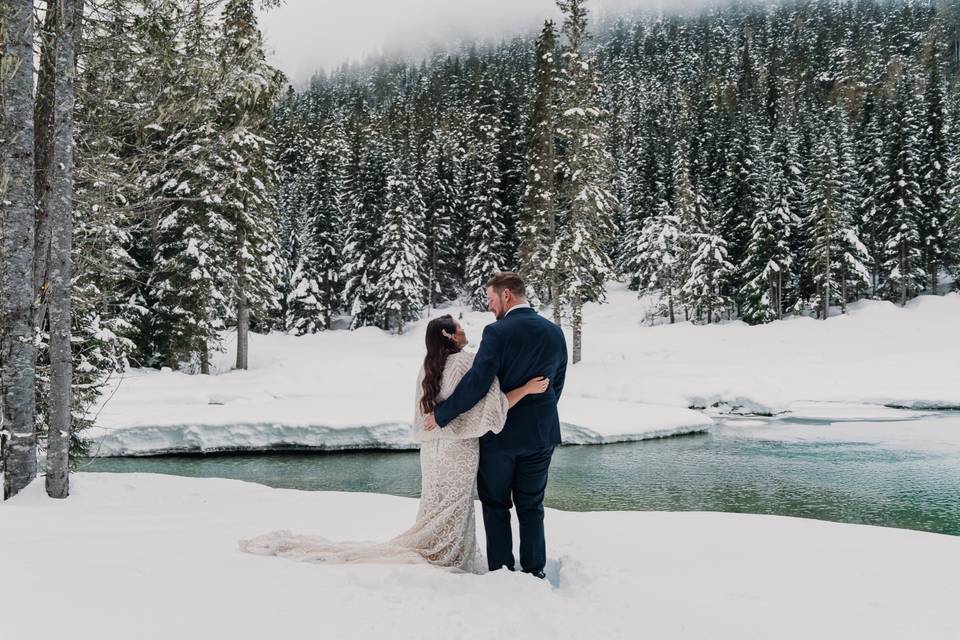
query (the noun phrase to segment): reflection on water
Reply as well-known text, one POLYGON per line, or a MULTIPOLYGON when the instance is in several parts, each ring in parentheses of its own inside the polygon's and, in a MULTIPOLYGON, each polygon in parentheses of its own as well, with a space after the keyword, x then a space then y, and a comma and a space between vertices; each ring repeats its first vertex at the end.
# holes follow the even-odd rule
MULTIPOLYGON (((960 535, 960 452, 939 452, 891 450, 874 445, 813 442, 779 442, 737 436, 735 432, 723 432, 613 445, 559 448, 555 454, 547 494, 547 506, 569 510, 693 510, 762 513, 907 528, 960 535)), ((90 461, 83 471, 166 473, 185 476, 241 479, 283 488, 375 492, 415 497, 419 495, 419 464, 417 452, 362 452, 320 453, 260 453, 256 454, 141 458, 107 458, 90 461)))

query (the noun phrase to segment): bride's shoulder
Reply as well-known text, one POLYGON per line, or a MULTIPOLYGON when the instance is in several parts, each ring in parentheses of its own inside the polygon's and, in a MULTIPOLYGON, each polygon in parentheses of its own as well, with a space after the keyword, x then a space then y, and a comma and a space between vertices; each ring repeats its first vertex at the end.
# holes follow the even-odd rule
POLYGON ((468 368, 471 366, 475 356, 472 352, 461 351, 449 355, 447 359, 448 365, 454 365, 460 367, 466 366, 468 368))

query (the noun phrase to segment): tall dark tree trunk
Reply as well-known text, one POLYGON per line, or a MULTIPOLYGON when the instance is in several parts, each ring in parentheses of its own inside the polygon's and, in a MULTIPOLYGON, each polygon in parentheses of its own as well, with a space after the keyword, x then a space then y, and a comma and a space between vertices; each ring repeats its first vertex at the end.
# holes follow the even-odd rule
POLYGON ((200 346, 200 354, 201 374, 206 375, 210 375, 209 349, 207 341, 203 340, 200 346))
POLYGON ((900 248, 900 288, 901 298, 900 302, 901 306, 905 306, 907 299, 907 279, 906 274, 908 273, 907 266, 906 246, 903 241, 901 241, 900 248))
POLYGON ((36 296, 33 317, 34 326, 42 331, 47 308, 49 292, 46 286, 48 276, 47 272, 51 246, 51 226, 47 201, 51 182, 47 180, 53 158, 57 65, 58 22, 61 14, 61 2, 49 2, 40 36, 41 50, 35 107, 34 154, 35 195, 36 208, 33 279, 33 288, 36 296))
POLYGON ((237 264, 238 274, 236 298, 237 310, 237 344, 235 369, 248 369, 248 345, 249 323, 249 307, 246 290, 246 262, 244 258, 244 249, 245 239, 241 233, 238 245, 237 264))
POLYGON ((841 311, 844 315, 846 312, 846 305, 848 297, 847 284, 846 263, 841 261, 841 271, 840 275, 841 279, 841 311))
POLYGON ((578 301, 574 301, 572 305, 572 311, 571 315, 572 319, 572 363, 576 364, 580 362, 582 358, 582 303, 578 301))
POLYGON ((831 255, 829 241, 826 248, 826 253, 824 267, 822 310, 822 319, 825 320, 829 317, 830 302, 831 284, 832 273, 831 266, 831 255))
POLYGON ((35 215, 33 74, 34 70, 33 35, 33 0, 0 0, 0 37, 2 44, 0 63, 0 203, 2 245, 0 289, 0 357, 0 383, 4 444, 4 499, 15 495, 35 478, 37 471, 35 421, 35 355, 32 312, 35 215))
POLYGON ((47 184, 45 206, 50 227, 49 274, 49 348, 51 371, 50 410, 46 478, 46 489, 49 497, 66 498, 69 493, 69 457, 72 405, 73 363, 71 345, 71 305, 74 168, 73 145, 73 115, 75 100, 76 54, 82 20, 83 0, 59 0, 50 6, 59 5, 56 29, 55 100, 53 141, 51 159, 46 175, 47 184))

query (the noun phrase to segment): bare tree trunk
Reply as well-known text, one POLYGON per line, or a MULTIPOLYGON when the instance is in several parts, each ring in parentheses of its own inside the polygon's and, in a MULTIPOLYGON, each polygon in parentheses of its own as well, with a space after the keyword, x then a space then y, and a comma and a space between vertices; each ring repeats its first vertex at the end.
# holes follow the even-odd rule
POLYGON ((562 320, 562 306, 559 291, 559 285, 554 275, 550 286, 553 309, 553 321, 557 326, 561 326, 562 320))
POLYGON ((209 350, 208 345, 206 340, 203 340, 200 346, 200 355, 201 375, 209 375, 210 373, 209 350))
POLYGON ((572 323, 573 335, 572 340, 573 344, 572 349, 572 363, 576 364, 581 361, 582 347, 582 303, 579 301, 575 301, 572 306, 572 323))
POLYGON ((235 368, 248 370, 248 345, 249 323, 249 309, 245 286, 246 281, 245 274, 246 265, 243 256, 244 239, 242 236, 238 245, 237 265, 238 273, 238 287, 236 295, 237 309, 237 351, 235 368))
POLYGON ((841 311, 844 315, 846 313, 847 289, 846 263, 841 261, 841 311))
POLYGON ((782 270, 778 271, 777 280, 777 292, 776 296, 777 306, 777 318, 782 320, 783 316, 782 289, 782 270))
POLYGON ((906 268, 906 249, 903 243, 901 241, 900 250, 900 278, 901 300, 901 306, 905 306, 907 299, 907 287, 905 274, 909 273, 906 268))
POLYGON ((51 225, 47 203, 50 186, 48 176, 53 160, 53 152, 55 125, 55 103, 56 99, 58 23, 61 15, 61 2, 49 2, 40 36, 41 50, 35 107, 34 154, 35 196, 36 207, 33 278, 33 289, 36 297, 33 318, 34 326, 42 331, 48 303, 47 273, 51 247, 51 225))
POLYGON ((51 370, 50 414, 47 457, 46 487, 49 497, 66 498, 69 493, 69 456, 72 403, 71 297, 74 169, 73 146, 73 113, 75 101, 76 49, 80 34, 83 0, 60 0, 56 33, 55 123, 51 161, 46 177, 48 184, 45 203, 51 231, 51 243, 49 265, 49 347, 51 370))
POLYGON ((0 67, 0 195, 2 250, 0 288, 0 362, 0 388, 2 399, 2 426, 8 441, 4 448, 4 499, 15 495, 35 478, 37 470, 35 422, 35 355, 32 310, 34 295, 33 287, 35 182, 34 177, 34 121, 33 82, 34 64, 33 41, 33 0, 0 0, 0 35, 3 45, 0 67))
POLYGON ((822 301, 823 307, 822 319, 826 320, 829 316, 830 300, 831 283, 830 285, 831 273, 830 261, 831 259, 829 243, 826 248, 826 257, 824 269, 823 302, 822 301))
POLYGON ((673 299, 672 290, 668 290, 668 306, 669 312, 670 324, 674 324, 675 322, 674 303, 673 299))

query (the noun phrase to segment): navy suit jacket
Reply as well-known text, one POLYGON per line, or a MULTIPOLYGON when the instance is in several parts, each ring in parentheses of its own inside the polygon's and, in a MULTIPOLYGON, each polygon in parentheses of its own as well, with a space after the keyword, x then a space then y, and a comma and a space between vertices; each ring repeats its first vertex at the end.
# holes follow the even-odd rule
POLYGON ((508 413, 506 423, 500 434, 488 433, 481 438, 481 446, 485 448, 508 449, 541 449, 561 442, 557 405, 563 389, 568 358, 564 335, 558 326, 541 316, 533 309, 524 307, 511 310, 507 315, 484 328, 481 344, 471 369, 462 378, 453 394, 435 408, 434 415, 438 424, 442 427, 475 405, 488 391, 496 376, 504 393, 520 387, 533 377, 544 376, 550 378, 550 385, 545 393, 526 395, 508 413))

